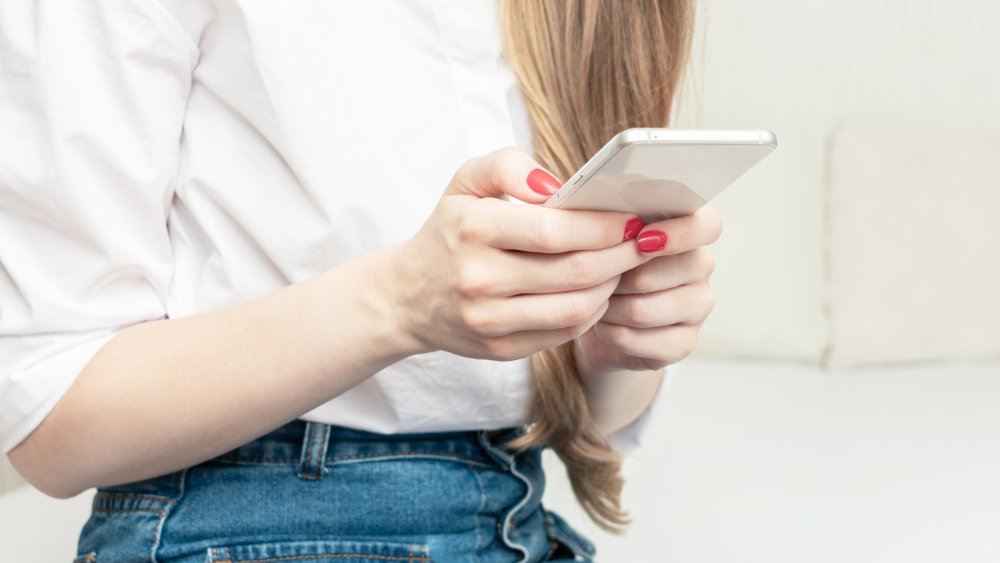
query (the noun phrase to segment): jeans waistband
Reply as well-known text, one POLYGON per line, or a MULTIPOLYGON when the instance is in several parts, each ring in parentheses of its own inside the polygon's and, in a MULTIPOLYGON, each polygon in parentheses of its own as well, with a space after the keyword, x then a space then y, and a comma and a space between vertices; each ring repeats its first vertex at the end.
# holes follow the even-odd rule
POLYGON ((349 541, 351 555, 359 550, 357 539, 367 541, 366 553, 384 553, 370 546, 372 541, 410 546, 403 554, 438 554, 434 560, 456 560, 469 554, 488 559, 540 561, 551 555, 592 559, 594 547, 554 514, 542 508, 545 479, 539 447, 517 452, 503 447, 524 429, 385 435, 318 423, 297 420, 206 462, 162 476, 138 482, 98 489, 87 530, 81 537, 80 553, 100 552, 109 560, 132 560, 113 550, 129 544, 134 553, 162 555, 162 560, 204 556, 208 547, 218 560, 230 560, 230 549, 242 559, 306 558, 336 552, 349 541))
POLYGON ((504 450, 503 445, 523 432, 523 428, 512 428, 490 431, 468 431, 433 433, 397 434, 386 435, 321 423, 296 420, 210 461, 255 464, 298 464, 297 475, 305 479, 320 479, 331 464, 355 463, 401 456, 443 458, 480 465, 508 467, 513 461, 514 453, 504 450))

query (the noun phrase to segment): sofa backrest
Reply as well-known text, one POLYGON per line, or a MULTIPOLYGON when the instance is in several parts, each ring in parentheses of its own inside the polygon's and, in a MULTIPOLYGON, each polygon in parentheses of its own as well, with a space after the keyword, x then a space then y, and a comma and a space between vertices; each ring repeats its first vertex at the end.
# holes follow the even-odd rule
POLYGON ((719 264, 711 283, 718 293, 718 306, 703 329, 697 355, 828 362, 843 366, 886 362, 1000 357, 1000 340, 994 320, 1000 313, 989 288, 999 286, 995 221, 1000 200, 996 170, 996 136, 1000 131, 1000 48, 994 32, 1000 25, 1000 3, 969 0, 943 3, 926 0, 847 1, 831 2, 709 0, 701 6, 690 82, 678 108, 675 126, 725 128, 769 128, 778 134, 778 150, 718 198, 713 205, 723 213, 726 228, 713 249, 719 264), (913 160, 941 186, 920 185, 929 197, 911 197, 889 224, 870 214, 912 190, 916 177, 898 163, 913 160), (945 261, 952 271, 932 270, 916 285, 899 285, 897 277, 934 267, 926 253, 946 249, 956 258, 945 261), (893 255, 882 284, 871 283, 873 257, 864 253, 877 247, 893 255), (942 237, 931 246, 925 217, 934 216, 942 237), (933 189, 950 195, 952 213, 945 217, 933 189), (948 232, 963 233, 962 242, 945 242, 948 232), (925 235, 900 237, 893 233, 918 231, 925 235))

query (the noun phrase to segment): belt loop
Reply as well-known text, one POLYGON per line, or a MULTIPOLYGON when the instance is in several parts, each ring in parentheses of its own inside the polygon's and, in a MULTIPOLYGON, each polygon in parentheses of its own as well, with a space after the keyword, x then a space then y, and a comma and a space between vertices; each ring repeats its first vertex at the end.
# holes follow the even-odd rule
POLYGON ((479 441, 481 446, 491 458, 506 470, 510 470, 514 464, 515 453, 508 450, 503 447, 504 442, 512 437, 500 431, 495 431, 479 430, 478 435, 479 441))
POLYGON ((303 441, 297 475, 298 478, 308 480, 319 480, 326 471, 325 460, 329 441, 331 425, 327 424, 308 421, 305 428, 303 441))

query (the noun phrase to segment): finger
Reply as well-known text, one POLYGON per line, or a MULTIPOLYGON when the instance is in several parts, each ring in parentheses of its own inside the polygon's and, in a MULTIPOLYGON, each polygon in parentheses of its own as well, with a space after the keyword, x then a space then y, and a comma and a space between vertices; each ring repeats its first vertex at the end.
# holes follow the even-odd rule
POLYGON ((598 323, 606 308, 606 301, 586 322, 575 326, 551 330, 538 330, 517 332, 491 339, 486 342, 487 357, 497 360, 513 360, 527 357, 536 352, 558 346, 582 335, 598 323))
POLYGON ((605 322, 637 328, 651 328, 679 324, 698 325, 704 322, 714 307, 715 303, 715 295, 705 282, 695 284, 685 285, 668 290, 650 293, 611 296, 609 309, 601 321, 605 322))
POLYGON ((707 248, 699 247, 687 252, 672 255, 658 256, 624 273, 615 294, 651 293, 661 291, 707 279, 711 276, 715 268, 715 257, 707 248))
POLYGON ((667 365, 665 362, 626 354, 607 344, 597 335, 595 329, 583 334, 578 340, 582 346, 589 350, 588 361, 591 367, 599 372, 610 372, 624 369, 636 371, 649 370, 657 370, 667 365))
POLYGON ((484 155, 468 160, 459 167, 445 191, 445 195, 470 195, 482 198, 491 197, 501 199, 508 195, 529 203, 541 203, 561 187, 561 182, 523 151, 514 147, 506 147, 484 155))
POLYGON ((636 239, 636 246, 639 251, 649 255, 666 255, 682 253, 715 242, 721 233, 722 223, 720 215, 713 209, 707 206, 701 208, 693 214, 657 222, 645 226, 636 239))
POLYGON ((696 325, 674 325, 663 327, 641 329, 599 321, 593 328, 601 340, 625 355, 643 358, 667 365, 675 363, 690 355, 693 351, 697 342, 700 327, 696 325))
POLYGON ((587 322, 598 310, 606 310, 608 299, 619 281, 616 277, 596 286, 569 292, 550 294, 529 294, 497 300, 492 303, 473 306, 463 312, 463 320, 468 328, 480 337, 493 338, 516 332, 561 329, 577 326, 587 322))
POLYGON ((627 213, 552 209, 538 206, 519 205, 497 199, 487 198, 473 203, 481 208, 477 212, 467 213, 459 226, 459 236, 467 240, 476 240, 495 248, 545 253, 556 253, 607 248, 617 245, 634 235, 637 218, 627 213))
POLYGON ((571 291, 595 286, 630 271, 649 259, 639 254, 631 244, 619 244, 611 248, 552 254, 529 253, 517 251, 504 251, 496 254, 490 264, 494 279, 491 289, 496 296, 510 296, 528 293, 551 293, 571 291))

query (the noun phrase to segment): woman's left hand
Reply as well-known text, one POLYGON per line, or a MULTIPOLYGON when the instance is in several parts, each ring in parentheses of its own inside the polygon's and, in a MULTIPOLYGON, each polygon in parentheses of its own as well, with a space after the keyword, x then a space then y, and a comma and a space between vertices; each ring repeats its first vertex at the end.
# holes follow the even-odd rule
POLYGON ((637 250, 653 258, 624 274, 610 300, 610 306, 599 322, 576 340, 576 356, 581 368, 601 372, 624 370, 656 370, 679 361, 693 351, 702 324, 714 306, 715 297, 707 282, 715 267, 714 257, 704 246, 713 243, 721 233, 721 219, 718 213, 709 207, 703 207, 694 214, 645 225, 635 241, 637 250))

